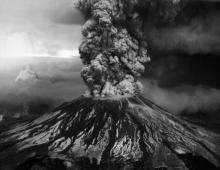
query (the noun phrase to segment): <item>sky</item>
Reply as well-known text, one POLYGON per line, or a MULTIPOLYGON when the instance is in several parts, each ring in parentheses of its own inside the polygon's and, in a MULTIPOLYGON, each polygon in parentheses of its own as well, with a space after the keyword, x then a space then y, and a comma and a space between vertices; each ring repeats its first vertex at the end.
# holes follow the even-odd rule
MULTIPOLYGON (((85 86, 80 76, 80 69, 82 65, 78 53, 78 47, 82 39, 81 32, 81 28, 84 22, 84 18, 80 11, 74 8, 73 0, 0 0, 0 87, 0 104, 7 99, 13 104, 12 98, 16 102, 20 102, 32 100, 39 101, 39 97, 41 98, 46 97, 54 100, 67 101, 82 94, 85 90, 85 86), (14 82, 19 74, 29 64, 33 70, 38 75, 40 80, 35 84, 22 84, 22 88, 14 82), (71 57, 76 57, 73 61, 71 57)), ((202 12, 197 12, 190 22, 182 26, 178 25, 175 27, 151 27, 145 30, 149 38, 149 45, 153 46, 155 51, 159 52, 158 57, 151 55, 152 61, 146 68, 146 73, 152 72, 152 77, 145 76, 143 81, 145 96, 157 104, 174 113, 179 113, 185 110, 193 111, 204 110, 216 110, 220 108, 220 86, 218 73, 220 70, 219 58, 220 50, 220 18, 220 9, 212 5, 207 7, 201 6, 202 12), (167 50, 177 50, 183 50, 184 54, 166 54, 162 51, 167 50), (216 87, 208 87, 211 80, 211 85, 215 84, 219 85, 218 89, 212 89, 216 87), (162 87, 163 84, 169 84, 165 87, 162 87), (205 55, 212 53, 216 56, 209 55, 205 55)))
POLYGON ((4 58, 13 57, 44 57, 42 56, 51 57, 69 57, 78 55, 78 47, 81 41, 81 27, 84 21, 82 14, 78 10, 74 8, 73 0, 67 0, 63 1, 59 0, 39 0, 35 1, 25 0, 0 0, 0 59, 4 58))

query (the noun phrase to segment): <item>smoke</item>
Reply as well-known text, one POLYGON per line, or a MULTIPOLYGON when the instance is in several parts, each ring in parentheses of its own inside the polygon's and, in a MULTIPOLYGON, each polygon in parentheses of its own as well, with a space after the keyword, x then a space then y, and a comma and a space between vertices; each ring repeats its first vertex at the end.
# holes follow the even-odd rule
POLYGON ((220 90, 212 88, 201 86, 203 85, 197 86, 184 86, 184 85, 176 87, 168 88, 167 89, 159 87, 157 81, 152 79, 145 79, 143 80, 142 80, 144 87, 144 91, 143 95, 151 100, 158 105, 164 108, 173 113, 177 114, 183 112, 187 112, 191 113, 200 111, 207 112, 213 112, 219 109, 220 107, 220 90))
POLYGON ((213 5, 206 7, 206 2, 191 2, 187 0, 166 0, 162 1, 158 0, 139 0, 135 1, 129 0, 127 1, 123 0, 119 1, 113 0, 78 0, 77 6, 83 11, 86 11, 86 15, 88 16, 88 20, 83 27, 83 32, 84 39, 79 49, 84 66, 81 73, 84 81, 89 88, 91 94, 95 96, 116 95, 134 94, 139 92, 141 85, 137 80, 140 74, 145 70, 144 63, 150 60, 147 54, 147 42, 151 51, 183 51, 191 54, 198 53, 216 53, 220 52, 220 37, 219 26, 215 26, 220 22, 218 8, 213 5))
POLYGON ((215 54, 220 53, 220 15, 219 4, 215 3, 195 1, 197 2, 187 4, 184 10, 181 11, 172 22, 172 24, 164 25, 162 24, 158 25, 154 24, 151 18, 147 17, 145 21, 145 26, 144 31, 148 38, 148 42, 151 46, 154 49, 162 51, 169 51, 178 50, 190 54, 200 53, 201 54, 215 54))
POLYGON ((147 56, 146 43, 140 39, 141 35, 140 31, 142 17, 141 19, 138 14, 134 9, 130 9, 130 13, 126 12, 127 4, 131 7, 135 5, 132 0, 128 2, 113 0, 101 0, 91 1, 93 0, 83 1, 79 0, 77 4, 80 9, 89 12, 89 18, 83 27, 83 32, 84 40, 79 49, 84 66, 81 73, 83 79, 89 88, 91 95, 97 96, 126 95, 131 95, 137 93, 141 90, 141 84, 137 81, 137 77, 145 70, 144 63, 148 61, 149 57, 147 56), (133 35, 130 34, 128 29, 125 24, 128 20, 133 20, 133 24, 135 24, 133 35), (128 19, 132 16, 132 19, 128 19))
MULTIPOLYGON (((79 49, 82 61, 84 65, 81 73, 84 81, 89 88, 91 94, 96 96, 132 94, 139 92, 141 84, 137 80, 139 76, 145 69, 144 64, 149 60, 146 49, 150 49, 152 53, 161 54, 160 58, 164 57, 161 51, 170 52, 183 52, 186 54, 216 54, 220 52, 220 34, 219 30, 220 17, 219 6, 215 6, 217 2, 195 1, 191 2, 187 0, 166 0, 162 1, 158 0, 139 0, 135 1, 129 0, 123 0, 119 1, 113 0, 78 0, 78 7, 82 10, 87 12, 88 20, 83 27, 83 32, 84 39, 79 49)), ((184 88, 182 93, 171 90, 162 89, 156 84, 147 82, 145 86, 146 94, 160 104, 169 108, 175 112, 180 112, 187 109, 190 111, 202 109, 215 109, 218 104, 218 90, 212 89, 207 89, 201 86, 194 90, 190 87, 184 88), (158 98, 153 95, 152 91, 158 94, 158 98), (180 95, 183 101, 178 103, 180 95), (166 100, 166 97, 174 100, 166 100)), ((176 66, 170 65, 171 69, 176 66)), ((160 74, 164 74, 162 69, 160 74)))

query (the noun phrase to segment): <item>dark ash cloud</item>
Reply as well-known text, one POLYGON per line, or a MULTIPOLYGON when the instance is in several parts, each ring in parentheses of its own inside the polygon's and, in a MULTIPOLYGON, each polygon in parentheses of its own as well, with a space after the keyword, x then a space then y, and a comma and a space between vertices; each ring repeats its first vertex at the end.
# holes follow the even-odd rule
POLYGON ((193 113, 201 111, 206 112, 214 112, 220 109, 220 90, 209 87, 205 87, 201 85, 199 86, 190 86, 184 85, 176 87, 168 88, 161 88, 158 84, 156 80, 149 79, 145 79, 141 81, 143 81, 144 89, 144 96, 151 100, 160 106, 175 114, 179 114, 183 112, 193 113))
POLYGON ((177 16, 174 21, 170 24, 164 25, 161 24, 155 25, 151 22, 151 16, 147 17, 145 22, 145 32, 147 35, 148 43, 152 50, 169 51, 177 50, 182 51, 189 54, 194 54, 198 53, 203 54, 210 54, 208 53, 216 54, 220 54, 220 3, 216 2, 198 1, 194 1, 188 3, 177 16))

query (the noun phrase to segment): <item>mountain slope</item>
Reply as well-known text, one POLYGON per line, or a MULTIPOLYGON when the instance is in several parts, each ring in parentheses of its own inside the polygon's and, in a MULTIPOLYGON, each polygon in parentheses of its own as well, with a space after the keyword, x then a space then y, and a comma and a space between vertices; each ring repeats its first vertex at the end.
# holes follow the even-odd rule
MULTIPOLYGON (((165 111, 144 98, 140 96, 117 98, 92 98, 83 96, 71 102, 65 103, 56 109, 53 114, 45 115, 37 119, 4 129, 0 134, 0 166, 13 165, 18 167, 24 166, 31 159, 41 159, 41 157, 46 155, 51 159, 59 159, 66 163, 71 167, 81 167, 85 165, 85 160, 82 164, 84 158, 90 160, 88 164, 96 164, 100 169, 117 165, 117 169, 121 169, 127 167, 134 169, 138 166, 138 169, 155 168, 180 169, 191 169, 186 165, 197 156, 201 160, 200 163, 205 163, 213 169, 220 165, 220 137, 216 134, 186 122, 165 111)), ((192 166, 192 161, 189 166, 192 166)))

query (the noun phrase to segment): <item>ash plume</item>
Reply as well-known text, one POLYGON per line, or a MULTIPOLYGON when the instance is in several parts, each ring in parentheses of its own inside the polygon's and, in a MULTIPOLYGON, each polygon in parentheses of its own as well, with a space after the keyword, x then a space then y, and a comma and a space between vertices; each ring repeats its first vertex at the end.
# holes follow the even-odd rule
POLYGON ((147 45, 143 38, 142 32, 140 30, 143 23, 143 19, 135 8, 138 3, 131 1, 101 0, 92 1, 92 0, 85 1, 78 0, 77 6, 88 13, 89 18, 83 27, 83 33, 84 39, 79 49, 82 61, 84 65, 81 72, 82 77, 89 88, 90 92, 89 93, 94 96, 128 95, 138 93, 141 89, 141 84, 136 78, 145 70, 144 63, 150 60, 147 54, 147 50, 146 49, 147 45))
MULTIPOLYGON (((156 49, 159 51, 172 51, 177 50, 182 51, 189 54, 194 54, 198 53, 203 54, 219 54, 220 50, 219 45, 220 47, 220 33, 219 29, 220 23, 220 11, 208 12, 205 16, 197 14, 198 16, 193 17, 189 22, 189 23, 177 26, 169 27, 171 26, 165 26, 157 27, 151 23, 148 22, 148 25, 146 25, 145 31, 148 37, 148 42, 151 44, 152 48, 156 49)), ((184 19, 189 18, 185 16, 180 19, 184 19)))
POLYGON ((159 22, 154 24, 172 23, 188 2, 188 0, 166 0, 162 1, 158 0, 136 0, 138 1, 130 0, 76 0, 76 6, 86 14, 87 21, 84 25, 82 31, 84 38, 79 50, 84 66, 81 73, 83 79, 89 88, 89 94, 95 96, 103 96, 135 94, 140 92, 142 88, 142 84, 136 79, 145 71, 146 62, 150 61, 147 51, 148 47, 147 43, 149 39, 147 34, 145 33, 146 21, 151 17, 150 21, 159 22))
POLYGON ((144 96, 156 103, 160 106, 164 108, 173 113, 174 113, 178 114, 183 112, 194 113, 199 111, 208 112, 212 112, 217 111, 220 107, 220 90, 218 89, 205 87, 200 85, 201 86, 181 86, 170 88, 161 88, 158 84, 156 80, 148 79, 146 79, 141 82, 144 84, 144 96))

